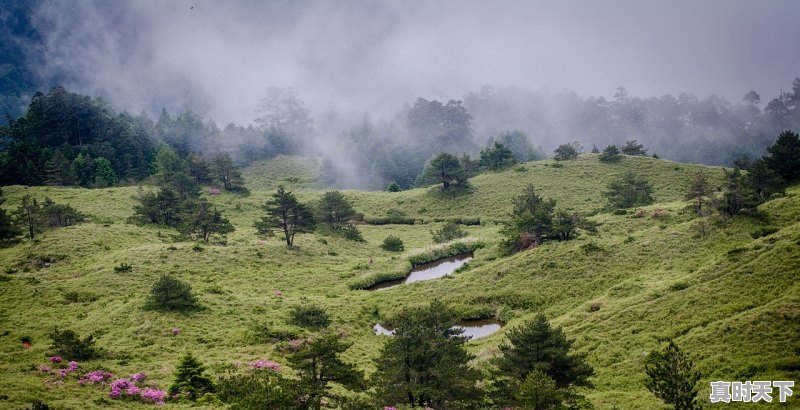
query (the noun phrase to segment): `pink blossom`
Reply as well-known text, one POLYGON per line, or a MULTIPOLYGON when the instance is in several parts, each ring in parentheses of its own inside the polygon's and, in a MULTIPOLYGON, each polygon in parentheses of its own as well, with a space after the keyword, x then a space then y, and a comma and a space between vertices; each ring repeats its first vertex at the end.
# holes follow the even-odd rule
POLYGON ((124 394, 127 395, 128 390, 133 384, 129 380, 125 379, 118 379, 111 383, 110 388, 109 396, 114 399, 119 398, 124 394))
POLYGON ((266 360, 260 360, 250 363, 250 366, 255 369, 260 369, 267 368, 276 372, 280 370, 280 365, 277 363, 272 361, 266 360))
POLYGON ((105 371, 99 370, 95 370, 85 374, 78 382, 80 384, 99 384, 104 383, 108 380, 113 377, 113 374, 105 371))
POLYGON ((166 391, 149 388, 146 388, 141 391, 140 396, 143 401, 149 401, 155 404, 159 405, 163 404, 167 396, 166 391))
POLYGON ((75 361, 70 361, 68 364, 68 369, 70 372, 74 372, 77 371, 78 367, 78 363, 75 361))
POLYGON ((171 329, 171 333, 176 336, 180 333, 180 329, 176 327, 171 329))
POLYGON ((51 371, 52 371, 50 367, 45 365, 40 365, 39 368, 39 372, 44 374, 51 373, 51 371))
POLYGON ((138 383, 142 382, 146 379, 147 375, 145 373, 141 372, 130 375, 130 378, 133 382, 138 383))
POLYGON ((63 359, 59 356, 54 356, 50 358, 50 361, 53 363, 61 363, 63 359))
POLYGON ((218 195, 222 192, 221 191, 218 187, 213 187, 209 189, 209 194, 214 195, 218 195))
POLYGON ((66 378, 67 376, 70 372, 68 369, 61 369, 59 372, 59 376, 62 378, 66 378))
POLYGON ((126 393, 127 395, 132 397, 139 396, 141 391, 141 389, 134 385, 132 385, 127 388, 126 393))
POLYGON ((282 296, 283 298, 283 294, 282 292, 278 290, 279 291, 275 291, 275 297, 281 298, 282 296))

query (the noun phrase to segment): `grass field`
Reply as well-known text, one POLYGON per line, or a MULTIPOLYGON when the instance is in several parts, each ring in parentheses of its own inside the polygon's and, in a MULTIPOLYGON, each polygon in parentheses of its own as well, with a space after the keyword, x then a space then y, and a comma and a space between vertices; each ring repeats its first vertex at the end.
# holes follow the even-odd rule
MULTIPOLYGON (((23 408, 38 397, 57 409, 104 408, 108 390, 74 383, 53 383, 36 369, 47 360, 49 341, 45 334, 55 326, 98 335, 98 345, 107 350, 108 358, 80 364, 83 371, 101 367, 123 376, 144 370, 162 389, 169 386, 174 368, 182 353, 190 349, 217 375, 261 358, 286 364, 280 345, 254 342, 249 335, 255 324, 269 323, 284 329, 290 307, 313 302, 330 311, 335 329, 354 345, 345 356, 368 373, 385 337, 372 334, 372 324, 391 318, 399 309, 440 299, 455 307, 464 319, 496 315, 506 323, 502 331, 467 344, 476 357, 474 365, 483 368, 503 341, 503 332, 542 312, 563 329, 595 369, 594 388, 583 392, 600 409, 658 409, 664 407, 644 388, 643 356, 671 337, 691 356, 702 373, 701 396, 707 397, 709 380, 799 380, 800 369, 800 187, 789 188, 786 196, 761 205, 767 217, 763 222, 739 217, 713 227, 707 236, 700 236, 682 198, 691 174, 702 166, 631 156, 614 165, 601 164, 595 155, 586 155, 557 167, 552 160, 529 163, 505 172, 481 174, 472 179, 469 193, 445 197, 433 187, 395 193, 348 191, 344 192, 366 216, 384 216, 388 209, 397 209, 422 223, 411 225, 360 225, 365 244, 314 234, 297 235, 298 250, 287 250, 278 237, 260 244, 252 224, 260 214, 260 206, 279 182, 296 191, 302 201, 312 201, 325 191, 316 186, 318 167, 288 156, 256 164, 244 172, 252 195, 245 197, 224 194, 210 198, 237 227, 224 244, 206 245, 198 252, 194 242, 178 242, 170 229, 127 225, 137 188, 86 189, 51 187, 3 187, 9 209, 26 194, 70 204, 90 216, 90 223, 49 231, 36 241, 0 249, 0 303, 0 408, 23 408), (500 257, 496 248, 501 222, 511 210, 510 200, 531 182, 542 196, 556 198, 559 207, 595 213, 604 205, 602 192, 607 182, 629 168, 645 176, 654 184, 656 204, 645 207, 646 217, 600 213, 590 218, 600 224, 598 231, 567 242, 555 242, 509 257, 500 257), (407 269, 409 255, 432 246, 430 231, 442 225, 434 218, 479 217, 482 224, 464 228, 489 246, 478 250, 468 267, 447 278, 411 284, 379 292, 349 289, 348 283, 366 276, 407 269), (191 314, 166 314, 141 309, 153 282, 166 272, 190 283, 204 309, 191 314), (400 255, 381 250, 379 244, 389 234, 402 238, 406 251, 400 255), (766 236, 754 238, 753 232, 767 226, 778 230, 766 236), (131 272, 118 273, 112 268, 124 262, 133 265, 131 272), (663 219, 650 216, 657 207, 669 212, 663 219), (83 301, 69 302, 64 295, 76 291, 83 301), (19 341, 25 335, 34 341, 28 350, 19 341), (182 331, 176 337, 169 331, 176 326, 182 331), (53 259, 49 267, 36 262, 53 259)), ((717 185, 722 183, 722 169, 703 166, 717 185)), ((120 408, 141 408, 147 405, 113 401, 120 408)))

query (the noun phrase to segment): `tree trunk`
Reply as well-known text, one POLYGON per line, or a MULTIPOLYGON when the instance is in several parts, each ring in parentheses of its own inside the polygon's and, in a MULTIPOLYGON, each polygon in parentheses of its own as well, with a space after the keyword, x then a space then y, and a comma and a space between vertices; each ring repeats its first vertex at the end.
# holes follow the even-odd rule
POLYGON ((29 213, 28 216, 28 224, 30 240, 33 241, 34 237, 34 227, 32 214, 29 213))

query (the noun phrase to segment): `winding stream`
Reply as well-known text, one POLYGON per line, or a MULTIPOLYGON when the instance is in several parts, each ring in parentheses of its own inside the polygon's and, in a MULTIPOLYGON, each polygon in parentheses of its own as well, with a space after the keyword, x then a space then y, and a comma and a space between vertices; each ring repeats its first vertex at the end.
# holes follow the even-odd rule
POLYGON ((401 279, 383 282, 379 283, 368 288, 365 290, 383 290, 390 289, 405 283, 410 283, 435 279, 449 275, 469 261, 473 258, 472 252, 442 259, 415 267, 409 273, 405 278, 401 279))
MULTIPOLYGON (((501 328, 501 324, 497 319, 489 318, 490 319, 485 319, 461 321, 454 327, 463 329, 464 331, 461 335, 468 337, 470 341, 488 336, 500 330, 501 328)), ((391 336, 395 333, 393 328, 384 326, 377 322, 373 327, 374 332, 378 335, 391 336)))

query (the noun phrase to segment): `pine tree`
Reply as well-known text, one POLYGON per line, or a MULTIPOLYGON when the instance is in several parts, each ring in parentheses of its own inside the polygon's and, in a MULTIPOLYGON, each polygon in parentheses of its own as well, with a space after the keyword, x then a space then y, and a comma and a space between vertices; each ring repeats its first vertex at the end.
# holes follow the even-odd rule
POLYGON ((188 398, 193 401, 200 397, 204 394, 216 390, 212 381, 205 373, 205 367, 188 351, 182 358, 175 371, 175 377, 173 383, 169 389, 169 395, 184 395, 188 398))
POLYGON ((37 200, 29 195, 25 195, 15 213, 15 218, 17 225, 23 228, 27 233, 27 235, 32 242, 36 234, 43 232, 46 226, 47 221, 42 207, 37 200))
POLYGON ((475 383, 478 378, 477 371, 471 368, 468 363, 474 357, 463 347, 467 339, 461 336, 462 331, 454 327, 457 319, 456 313, 440 302, 434 301, 429 306, 401 312, 392 322, 396 326, 394 336, 386 342, 381 352, 380 357, 376 359, 377 371, 374 377, 376 389, 376 397, 381 404, 390 405, 404 402, 410 406, 441 408, 459 408, 474 405, 479 396, 475 383))
POLYGON ((282 230, 284 234, 287 246, 292 247, 295 234, 307 231, 313 229, 314 223, 313 217, 309 209, 303 204, 299 202, 292 192, 286 191, 283 186, 279 186, 275 193, 272 195, 272 199, 266 202, 261 208, 268 214, 254 224, 259 234, 266 235, 272 235, 274 229, 278 228, 282 230))
POLYGON ((712 190, 706 174, 702 171, 697 171, 692 177, 687 191, 685 197, 686 200, 694 201, 694 210, 700 214, 702 211, 702 206, 705 198, 712 194, 712 190))
POLYGON ((599 158, 599 161, 609 163, 618 162, 622 159, 622 155, 621 155, 617 146, 615 145, 608 145, 603 151, 599 158))
POLYGON ((652 193, 652 187, 649 181, 643 177, 639 176, 632 171, 628 171, 608 184, 607 189, 603 194, 608 200, 608 208, 613 209, 629 208, 636 206, 648 205, 653 202, 652 193))
POLYGON ((340 228, 347 224, 352 217, 356 214, 351 202, 339 191, 326 191, 323 195, 315 208, 315 222, 326 225, 331 230, 335 230, 340 228))
POLYGON ((568 339, 561 328, 553 328, 543 314, 539 314, 533 321, 529 321, 507 333, 508 342, 500 346, 501 356, 497 361, 499 369, 504 375, 523 383, 530 373, 536 370, 541 371, 554 380, 557 387, 564 388, 571 385, 582 386, 592 386, 588 378, 594 374, 593 370, 585 361, 586 354, 577 354, 569 352, 574 341, 568 339))
POLYGON ((118 180, 117 176, 109 160, 103 157, 99 157, 94 161, 95 167, 95 175, 97 181, 101 182, 101 185, 95 184, 101 187, 113 186, 117 184, 118 180))
POLYGON ((766 149, 770 154, 766 159, 768 165, 772 169, 789 183, 793 183, 800 180, 800 134, 788 130, 781 133, 774 144, 766 149))
POLYGON ((298 387, 306 405, 311 409, 318 410, 322 408, 322 400, 327 397, 334 397, 330 391, 330 384, 334 383, 350 390, 361 391, 366 390, 366 384, 363 372, 357 369, 355 365, 342 361, 340 356, 352 345, 340 340, 340 336, 332 333, 326 333, 304 344, 299 351, 289 356, 289 361, 294 369, 298 371, 300 379, 298 383, 298 387))
POLYGON ((679 348, 674 342, 670 341, 668 345, 663 351, 650 353, 645 360, 645 369, 647 377, 644 384, 654 395, 668 404, 672 404, 676 410, 692 410, 701 408, 697 402, 697 383, 700 378, 700 373, 694 369, 693 363, 679 348))
MULTIPOLYGON (((0 206, 0 243, 7 243, 13 241, 21 232, 17 227, 14 222, 13 218, 0 206)), ((2 189, 0 189, 0 205, 1 205, 7 200, 2 197, 2 189)))
POLYGON ((646 156, 647 149, 645 149, 643 145, 638 143, 637 140, 628 140, 621 148, 622 153, 626 155, 639 156, 646 156))
POLYGON ((66 157, 61 149, 56 149, 45 165, 46 181, 47 185, 72 185, 75 181, 74 176, 70 162, 66 157))
POLYGON ((753 190, 757 196, 760 202, 766 201, 775 195, 783 195, 785 188, 785 180, 774 170, 768 166, 768 162, 764 157, 755 161, 748 169, 747 178, 753 190))
POLYGON ((494 144, 481 150, 479 162, 482 168, 494 170, 500 170, 511 166, 515 164, 516 160, 512 151, 499 142, 494 142, 494 144))
POLYGON ((447 190, 453 185, 466 185, 467 176, 462 164, 456 156, 448 153, 440 153, 430 161, 423 174, 423 181, 430 182, 442 183, 442 190, 447 190))
POLYGON ((224 235, 235 231, 235 229, 228 219, 223 216, 222 213, 205 200, 198 201, 198 203, 193 218, 190 223, 190 231, 199 236, 207 244, 212 234, 217 234, 224 235))
POLYGON ((222 184, 225 190, 230 191, 242 191, 244 187, 244 182, 240 171, 229 154, 225 153, 219 153, 212 159, 211 167, 214 178, 222 184))

